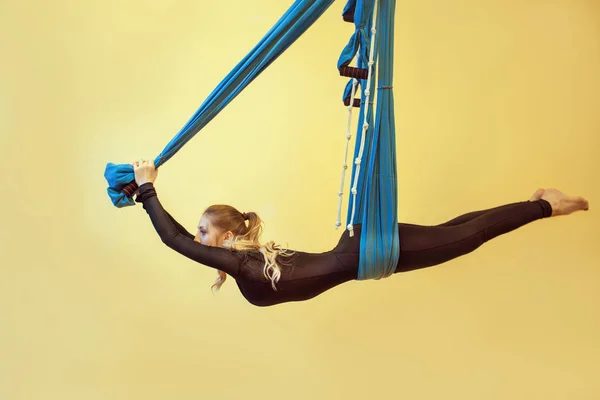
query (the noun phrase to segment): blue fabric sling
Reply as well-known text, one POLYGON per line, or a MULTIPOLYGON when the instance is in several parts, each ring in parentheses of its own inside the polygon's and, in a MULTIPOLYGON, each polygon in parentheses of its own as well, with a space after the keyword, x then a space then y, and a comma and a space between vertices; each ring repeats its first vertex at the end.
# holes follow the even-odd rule
MULTIPOLYGON (((378 95, 375 117, 375 126, 373 126, 373 105, 365 103, 366 97, 363 89, 361 93, 361 104, 358 121, 354 159, 358 158, 361 141, 362 122, 366 113, 369 127, 365 139, 365 151, 361 160, 362 170, 358 177, 355 222, 362 223, 359 269, 357 279, 379 279, 392 275, 397 265, 400 253, 397 219, 397 175, 394 106, 392 89, 393 81, 394 31, 395 0, 379 0, 377 13, 373 72, 378 65, 377 81, 371 76, 371 103, 376 89, 378 95)), ((357 68, 368 69, 368 65, 372 34, 372 24, 375 0, 350 0, 347 4, 343 15, 354 12, 355 32, 339 58, 338 68, 348 65, 358 51, 357 68)), ((343 96, 344 100, 351 100, 352 80, 347 85, 343 96)), ((350 221, 352 214, 352 201, 349 201, 347 220, 350 221)), ((360 88, 367 89, 367 79, 359 79, 360 88)), ((354 182, 357 166, 354 162, 351 178, 354 182)))
MULTIPOLYGON (((375 53, 381 62, 376 80, 374 74, 371 78, 371 100, 377 89, 378 100, 374 127, 372 100, 365 104, 365 93, 361 91, 362 103, 360 107, 359 121, 363 120, 366 112, 369 126, 365 140, 365 150, 362 161, 363 169, 359 175, 355 219, 362 224, 360 261, 358 279, 379 279, 393 274, 399 257, 399 245, 397 223, 397 189, 395 143, 394 108, 392 91, 393 59, 393 37, 395 0, 379 0, 376 27, 375 53)), ((223 79, 189 120, 153 161, 157 169, 172 157, 198 132, 205 126, 263 71, 288 48, 330 7, 334 0, 297 0, 240 63, 223 79)), ((339 58, 338 69, 348 65, 358 53, 357 68, 367 69, 372 35, 371 29, 376 0, 348 0, 343 12, 344 20, 355 23, 355 31, 339 58)), ((133 168, 130 164, 107 163, 104 174, 108 184, 107 192, 113 204, 119 208, 136 205, 131 196, 122 191, 135 180, 133 168)), ((352 81, 346 87, 343 98, 348 101, 352 81)), ((361 135, 357 133, 355 159, 360 145, 361 135)), ((360 78, 360 86, 365 89, 367 80, 360 78)), ((349 202, 348 222, 350 222, 352 202, 349 202)), ((353 179, 358 165, 354 164, 352 174, 353 179)), ((359 133, 363 130, 360 124, 359 133)))

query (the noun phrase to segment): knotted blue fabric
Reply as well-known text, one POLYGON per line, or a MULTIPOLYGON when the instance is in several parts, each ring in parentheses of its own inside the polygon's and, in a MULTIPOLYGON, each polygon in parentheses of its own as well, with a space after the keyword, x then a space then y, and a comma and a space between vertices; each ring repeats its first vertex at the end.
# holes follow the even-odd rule
MULTIPOLYGON (((374 72, 379 62, 377 77, 372 73, 370 104, 365 104, 366 80, 359 80, 362 102, 359 114, 359 125, 356 137, 355 160, 361 144, 362 123, 366 112, 369 127, 365 139, 365 149, 363 154, 357 188, 355 221, 350 221, 353 202, 348 203, 348 223, 362 223, 358 279, 379 279, 391 275, 395 270, 399 256, 399 241, 397 225, 397 189, 394 108, 392 89, 395 0, 349 0, 342 13, 346 21, 353 21, 356 29, 338 59, 338 69, 349 64, 356 57, 356 67, 367 69, 370 54, 372 22, 376 1, 378 6, 374 55, 376 61, 372 68, 374 72), (377 89, 376 117, 373 125, 373 100, 377 89)), ((157 169, 173 156, 293 43, 330 7, 334 0, 297 0, 240 63, 228 74, 175 136, 153 161, 157 169)), ((133 168, 130 164, 107 163, 104 175, 108 183, 108 194, 113 204, 119 208, 135 205, 133 199, 122 193, 123 188, 135 179, 133 168)), ((351 80, 344 90, 343 99, 348 99, 351 94, 351 80)), ((354 181, 357 165, 353 163, 351 180, 354 181)))

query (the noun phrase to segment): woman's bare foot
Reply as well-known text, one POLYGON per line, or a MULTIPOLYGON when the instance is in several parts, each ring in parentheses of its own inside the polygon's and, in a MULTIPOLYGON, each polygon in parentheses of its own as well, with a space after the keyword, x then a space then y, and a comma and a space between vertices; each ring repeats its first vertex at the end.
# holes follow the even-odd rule
POLYGON ((589 210, 589 202, 582 197, 576 196, 569 196, 555 189, 546 189, 541 197, 543 199, 549 202, 552 208, 552 216, 566 215, 579 210, 589 210))
POLYGON ((533 202, 541 199, 545 191, 544 189, 538 189, 532 196, 529 200, 529 201, 533 202))

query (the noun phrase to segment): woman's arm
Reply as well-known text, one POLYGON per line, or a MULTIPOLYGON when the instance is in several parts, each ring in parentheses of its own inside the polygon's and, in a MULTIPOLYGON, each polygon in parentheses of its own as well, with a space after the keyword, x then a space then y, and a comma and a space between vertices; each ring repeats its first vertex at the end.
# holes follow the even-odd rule
MULTIPOLYGON (((189 232, 177 221, 170 214, 170 213, 163 208, 163 209, 167 216, 175 226, 178 231, 179 232, 185 236, 191 239, 195 239, 195 235, 194 235, 189 232)), ((142 199, 141 201, 141 197, 138 193, 138 195, 135 200, 138 203, 143 203, 142 199)))
POLYGON ((165 212, 171 221, 175 226, 180 233, 189 238, 193 240, 195 239, 195 235, 194 235, 189 232, 180 224, 165 210, 165 212))
POLYGON ((155 188, 152 182, 143 183, 139 188, 139 194, 135 201, 143 203, 143 207, 149 216, 155 229, 163 242, 170 248, 189 258, 202 264, 225 272, 235 278, 239 271, 241 258, 238 253, 224 248, 204 245, 194 241, 194 237, 182 227, 174 222, 174 220, 164 209, 158 199, 155 188))

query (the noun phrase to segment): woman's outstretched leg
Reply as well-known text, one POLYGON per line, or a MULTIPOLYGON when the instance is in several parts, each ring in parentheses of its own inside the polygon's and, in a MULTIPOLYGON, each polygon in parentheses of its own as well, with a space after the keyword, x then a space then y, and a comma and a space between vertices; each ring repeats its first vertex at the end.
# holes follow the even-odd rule
POLYGON ((572 197, 553 189, 547 189, 540 200, 514 203, 488 210, 467 222, 452 226, 423 226, 399 223, 400 248, 400 258, 395 272, 403 272, 438 265, 473 251, 489 240, 514 230, 536 220, 553 216, 569 214, 578 210, 585 210, 589 208, 586 200, 580 197, 572 197))
MULTIPOLYGON (((462 224, 480 216, 489 212, 498 210, 506 207, 511 205, 509 204, 484 210, 471 212, 460 216, 442 224, 436 225, 434 226, 453 226, 462 224)), ((529 201, 533 202, 541 199, 544 193, 544 189, 538 189, 532 196, 529 201)))

